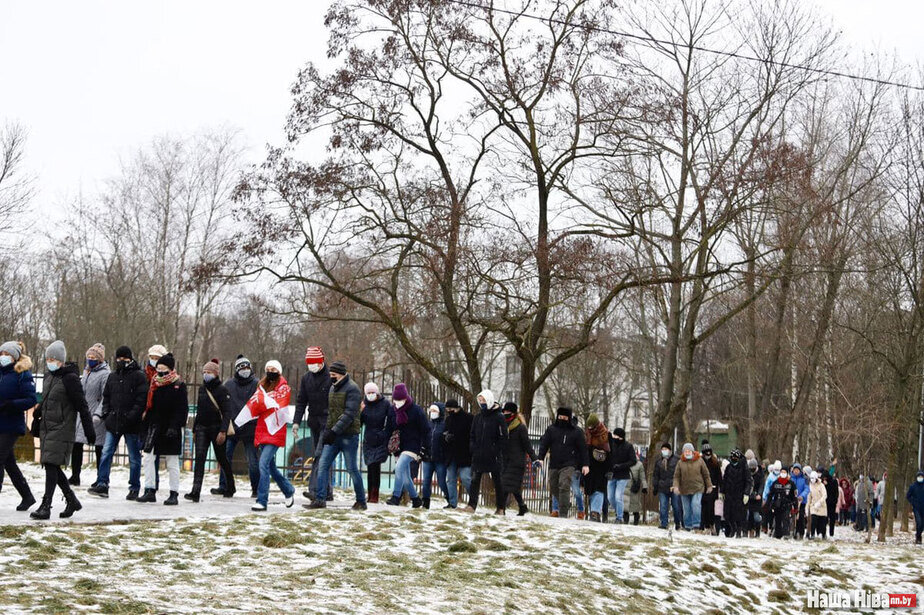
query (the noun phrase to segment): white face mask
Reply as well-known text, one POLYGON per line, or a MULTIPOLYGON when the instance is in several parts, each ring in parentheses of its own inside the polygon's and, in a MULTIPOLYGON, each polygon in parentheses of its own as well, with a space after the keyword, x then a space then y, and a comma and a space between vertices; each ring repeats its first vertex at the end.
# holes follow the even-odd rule
POLYGON ((370 394, 366 394, 366 397, 367 401, 372 402, 376 401, 377 397, 378 397, 377 394, 373 393, 368 393, 370 394))
POLYGON ((249 378, 252 374, 252 370, 248 369, 243 369, 238 372, 238 374, 241 378, 245 379, 249 378))
POLYGON ((429 414, 431 420, 436 420, 439 416, 439 412, 438 410, 434 411, 431 410, 429 414))
POLYGON ((918 476, 916 479, 918 483, 920 483, 924 482, 924 476, 918 476))
POLYGON ((9 366, 13 363, 13 359, 11 356, 7 355, 2 355, 4 356, 0 356, 0 366, 5 367, 9 366))
POLYGON ((149 359, 149 365, 156 368, 157 362, 158 359, 149 359))
POLYGON ((404 406, 406 402, 406 400, 397 400, 393 403, 395 403, 396 408, 400 408, 404 406))
POLYGON ((317 373, 321 370, 322 366, 322 364, 314 363, 307 365, 307 369, 312 373, 317 373))

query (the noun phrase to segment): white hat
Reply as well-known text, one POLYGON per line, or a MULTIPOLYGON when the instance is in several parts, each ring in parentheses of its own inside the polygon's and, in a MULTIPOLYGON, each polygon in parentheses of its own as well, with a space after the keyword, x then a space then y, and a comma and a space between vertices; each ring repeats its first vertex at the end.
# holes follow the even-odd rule
POLYGON ((277 360, 271 360, 266 362, 265 366, 264 371, 268 370, 270 368, 275 368, 281 375, 282 369, 281 363, 277 360))

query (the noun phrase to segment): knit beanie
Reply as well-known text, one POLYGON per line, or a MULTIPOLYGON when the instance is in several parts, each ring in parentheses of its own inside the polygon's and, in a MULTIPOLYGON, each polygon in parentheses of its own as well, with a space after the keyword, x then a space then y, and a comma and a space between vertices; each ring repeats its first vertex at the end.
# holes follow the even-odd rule
POLYGON ((65 362, 67 357, 65 345, 62 341, 58 340, 49 345, 45 352, 45 358, 56 360, 61 362, 65 362))
POLYGON ((376 383, 372 382, 367 382, 364 387, 364 393, 368 395, 369 394, 373 394, 378 395, 380 391, 376 383))
POLYGON ((758 463, 756 459, 752 458, 748 459, 747 463, 748 467, 750 470, 754 470, 758 468, 758 463))
POLYGON ((682 450, 685 453, 689 451, 689 452, 693 452, 695 449, 693 444, 688 442, 683 445, 682 450))
POLYGON ((570 407, 562 407, 558 407, 556 411, 556 417, 561 416, 565 416, 570 419, 574 413, 570 407))
POLYGON ((220 364, 219 359, 213 358, 203 366, 203 372, 206 372, 218 375, 220 374, 220 364))
POLYGON ((504 412, 510 412, 514 414, 518 412, 518 407, 516 403, 512 402, 506 402, 501 410, 504 412))
POLYGON ((317 364, 321 364, 325 361, 322 349, 318 346, 311 346, 307 348, 305 358, 306 365, 317 364))
POLYGON ((615 428, 613 432, 613 436, 620 438, 625 439, 625 430, 622 428, 615 428))
MULTIPOLYGON (((398 383, 393 390, 392 399, 395 401, 407 400, 409 398, 409 394, 406 385, 403 383, 398 383)), ((333 371, 333 366, 330 370, 333 371)))
POLYGON ((22 353, 21 352, 20 347, 18 343, 14 341, 8 341, 0 345, 0 352, 4 352, 8 353, 12 357, 14 361, 18 361, 22 353))
POLYGON ((105 360, 105 346, 101 343, 96 343, 87 350, 85 354, 86 354, 87 358, 91 358, 101 362, 105 360))
POLYGON ((461 407, 456 399, 448 399, 445 403, 445 407, 448 408, 455 408, 460 409, 461 407))
POLYGON ((595 414, 590 414, 587 418, 585 422, 586 428, 590 430, 595 428, 596 426, 600 424, 599 417, 595 414))
POLYGON ((175 369, 175 364, 176 364, 174 356, 170 353, 166 353, 157 361, 156 365, 158 366, 163 365, 167 367, 172 371, 175 369))
POLYGON ((341 375, 346 375, 347 371, 347 367, 343 362, 339 361, 335 361, 330 367, 330 372, 341 375))
POLYGON ((282 369, 281 363, 277 360, 271 360, 266 362, 264 369, 264 371, 268 370, 269 368, 273 368, 277 370, 281 375, 282 369))
POLYGON ((234 371, 236 372, 240 370, 244 365, 248 366, 252 365, 249 359, 242 354, 237 356, 234 365, 234 371))
POLYGON ((129 359, 133 359, 133 354, 131 348, 124 345, 117 348, 116 353, 116 359, 126 358, 129 359))

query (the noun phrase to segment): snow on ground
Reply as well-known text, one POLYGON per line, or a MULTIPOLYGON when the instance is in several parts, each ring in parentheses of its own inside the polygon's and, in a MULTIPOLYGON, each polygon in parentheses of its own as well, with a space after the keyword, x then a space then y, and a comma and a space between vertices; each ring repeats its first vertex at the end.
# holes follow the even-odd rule
MULTIPOLYGON (((523 518, 431 510, 416 510, 373 505, 365 512, 350 512, 351 494, 343 492, 328 510, 285 509, 279 491, 273 486, 269 513, 251 513, 248 492, 229 500, 204 494, 202 503, 163 507, 164 483, 157 504, 125 502, 127 471, 116 468, 108 501, 86 495, 86 486, 77 489, 84 508, 70 521, 57 519, 64 503, 56 496, 52 521, 36 522, 13 510, 19 499, 7 481, 0 495, 0 607, 3 613, 252 613, 660 613, 806 613, 806 590, 919 593, 924 582, 923 551, 898 531, 889 545, 863 544, 861 535, 838 527, 834 541, 821 542, 723 538, 662 531, 654 527, 613 526, 531 515, 523 518)), ((43 474, 37 465, 23 467, 39 498, 43 474)), ((191 473, 181 473, 181 493, 190 487, 191 473)), ((217 476, 210 475, 203 491, 217 484, 217 476)))

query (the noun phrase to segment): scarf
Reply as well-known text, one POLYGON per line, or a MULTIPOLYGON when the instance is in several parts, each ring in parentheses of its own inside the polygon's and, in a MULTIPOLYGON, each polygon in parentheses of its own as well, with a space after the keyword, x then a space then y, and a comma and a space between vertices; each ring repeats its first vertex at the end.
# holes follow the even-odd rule
POLYGON ((408 415, 407 413, 409 408, 413 403, 413 399, 409 396, 405 401, 404 405, 400 408, 394 405, 396 418, 396 423, 398 426, 402 426, 408 423, 408 415))
POLYGON ((609 452, 610 452, 609 432, 608 431, 603 423, 598 423, 593 429, 585 430, 588 443, 589 446, 609 452))
POLYGON ((161 387, 176 383, 179 379, 179 374, 173 369, 167 376, 163 377, 155 375, 151 378, 148 394, 147 405, 142 417, 143 418, 151 408, 152 402, 152 397, 155 390, 161 387))
POLYGON ((522 423, 517 415, 513 415, 513 417, 508 423, 508 432, 512 431, 518 427, 522 423))

